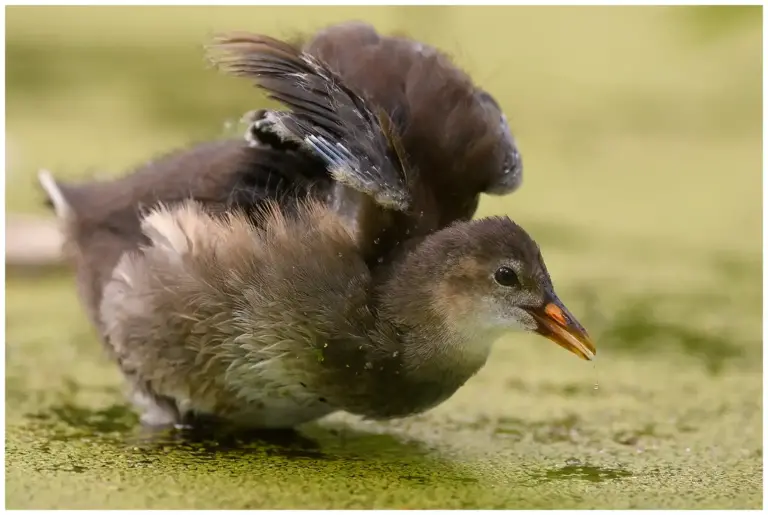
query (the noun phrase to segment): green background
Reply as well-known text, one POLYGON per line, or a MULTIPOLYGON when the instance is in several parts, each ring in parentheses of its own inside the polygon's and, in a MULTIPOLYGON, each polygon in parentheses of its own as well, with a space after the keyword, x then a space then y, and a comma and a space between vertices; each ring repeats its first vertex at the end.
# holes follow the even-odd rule
POLYGON ((599 356, 593 367, 538 336, 516 335, 498 341, 488 365, 450 400, 427 414, 391 423, 373 423, 342 414, 301 429, 303 437, 276 442, 222 437, 204 442, 141 434, 122 397, 120 377, 103 353, 78 304, 70 273, 25 278, 10 273, 6 289, 6 500, 10 508, 760 508, 762 499, 761 190, 762 126, 761 7, 496 7, 266 8, 11 7, 6 9, 6 203, 8 212, 45 213, 34 175, 45 166, 61 178, 114 176, 171 149, 215 137, 240 137, 239 115, 264 101, 246 82, 220 75, 204 65, 202 47, 217 31, 241 29, 288 37, 345 19, 365 19, 384 31, 401 30, 444 49, 504 106, 526 161, 524 186, 509 198, 484 198, 480 215, 508 213, 539 241, 560 296, 595 337, 599 356))

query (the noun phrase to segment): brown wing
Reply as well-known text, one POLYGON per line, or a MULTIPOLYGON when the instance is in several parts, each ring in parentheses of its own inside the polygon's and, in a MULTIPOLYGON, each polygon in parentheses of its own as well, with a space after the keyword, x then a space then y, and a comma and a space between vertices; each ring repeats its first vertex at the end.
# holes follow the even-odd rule
POLYGON ((242 33, 218 37, 211 47, 209 55, 213 63, 230 74, 252 78, 257 86, 268 92, 268 96, 286 105, 292 112, 267 111, 258 123, 258 129, 270 131, 282 139, 299 143, 325 161, 332 176, 335 180, 371 197, 382 207, 399 211, 407 211, 411 206, 411 193, 404 156, 395 124, 384 110, 373 106, 361 95, 346 86, 340 78, 319 60, 289 44, 266 36, 242 33))
POLYGON ((366 98, 391 113, 396 112, 403 116, 401 138, 411 164, 419 170, 419 186, 429 191, 435 200, 431 214, 439 219, 438 226, 443 227, 457 220, 470 219, 475 212, 480 193, 501 195, 513 192, 520 186, 523 174, 522 163, 517 144, 500 106, 490 94, 475 84, 471 77, 455 64, 450 57, 438 49, 404 35, 384 35, 367 22, 345 21, 324 28, 308 38, 304 45, 304 51, 320 59, 339 75, 347 85, 366 92, 366 98))

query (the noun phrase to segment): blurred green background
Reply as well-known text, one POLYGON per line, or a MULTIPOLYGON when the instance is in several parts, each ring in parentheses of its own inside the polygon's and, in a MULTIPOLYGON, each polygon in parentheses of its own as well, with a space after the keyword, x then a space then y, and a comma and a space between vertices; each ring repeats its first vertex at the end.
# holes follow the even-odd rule
POLYGON ((759 508, 762 500, 761 182, 762 158, 762 13, 760 7, 7 7, 6 12, 6 212, 46 215, 34 176, 44 166, 62 178, 112 177, 174 148, 209 139, 240 136, 239 116, 265 102, 249 84, 206 68, 202 47, 215 32, 242 29, 288 38, 348 19, 365 19, 384 32, 398 30, 443 49, 501 102, 519 142, 525 163, 524 187, 508 198, 483 199, 480 215, 506 213, 527 228, 540 244, 561 297, 596 338, 599 358, 594 368, 538 337, 515 336, 499 341, 487 367, 448 402, 429 413, 402 421, 374 423, 343 415, 301 429, 308 442, 136 441, 136 417, 124 406, 117 369, 107 361, 77 302, 71 276, 66 272, 34 277, 8 276, 6 290, 6 499, 8 508, 759 508))

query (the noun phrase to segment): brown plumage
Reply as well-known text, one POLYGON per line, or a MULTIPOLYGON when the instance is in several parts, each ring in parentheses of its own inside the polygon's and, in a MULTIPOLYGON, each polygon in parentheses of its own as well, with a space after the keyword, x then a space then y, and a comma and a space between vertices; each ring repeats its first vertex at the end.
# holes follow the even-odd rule
POLYGON ((300 203, 290 216, 274 205, 256 225, 239 213, 217 219, 192 201, 172 208, 158 207, 141 224, 150 243, 139 252, 124 253, 105 289, 99 315, 104 325, 104 337, 134 388, 134 401, 144 408, 144 420, 149 423, 176 422, 189 413, 211 415, 250 427, 290 427, 341 409, 371 418, 400 417, 423 411, 443 402, 484 365, 494 340, 508 330, 523 329, 540 332, 589 360, 595 351, 586 334, 557 299, 537 246, 522 229, 506 218, 493 218, 461 223, 434 233, 397 259, 392 274, 384 280, 373 277, 345 220, 321 202, 300 203))
POLYGON ((274 145, 277 140, 292 149, 301 148, 325 160, 336 183, 332 201, 358 226, 361 242, 380 242, 370 250, 369 259, 383 259, 406 238, 429 234, 457 220, 468 220, 474 215, 480 192, 505 194, 519 187, 522 171, 520 158, 504 116, 491 96, 473 85, 467 76, 451 64, 447 57, 430 47, 406 39, 380 37, 370 25, 351 23, 332 27, 317 36, 303 49, 264 35, 236 33, 220 37, 211 48, 211 60, 230 74, 251 78, 273 98, 290 108, 289 112, 259 110, 248 137, 274 145), (409 176, 400 176, 376 155, 385 155, 388 144, 394 151, 386 157, 405 164, 409 176))
POLYGON ((375 266, 387 251, 402 244, 400 236, 411 236, 413 231, 431 232, 454 221, 472 218, 480 191, 512 192, 519 184, 521 171, 518 153, 497 105, 488 94, 473 86, 469 78, 436 49, 409 39, 380 36, 369 24, 354 22, 331 26, 312 37, 303 48, 328 63, 336 75, 343 76, 348 89, 366 91, 372 104, 390 114, 398 126, 408 128, 400 138, 408 163, 421 179, 409 187, 420 196, 418 219, 397 211, 380 209, 370 198, 334 181, 321 157, 284 146, 251 148, 243 141, 208 142, 174 151, 143 165, 130 174, 117 180, 79 184, 56 183, 50 177, 48 190, 59 188, 80 221, 71 239, 80 241, 81 251, 76 253, 78 286, 92 322, 104 284, 120 254, 146 241, 139 228, 141 212, 161 202, 169 205, 191 197, 213 210, 256 212, 266 199, 283 199, 289 208, 294 200, 308 195, 323 200, 355 223, 369 264, 375 266), (450 92, 463 90, 481 102, 468 102, 475 114, 481 104, 488 113, 484 116, 457 115, 458 104, 446 101, 450 92), (482 156, 483 152, 465 153, 467 147, 496 149, 480 160, 487 164, 472 167, 465 155, 482 156), (443 186, 440 203, 430 201, 429 190, 441 190, 426 179, 435 176, 443 186), (489 138, 499 126, 502 130, 496 145, 489 145, 489 138), (445 133, 450 127, 457 135, 448 139, 445 133), (418 93, 422 84, 433 94, 418 93), (451 180, 439 179, 448 170, 451 180), (450 124, 451 120, 463 120, 461 124, 450 124), (444 93, 435 95, 435 87, 444 93))
POLYGON ((344 82, 390 114, 398 123, 405 151, 412 165, 419 169, 423 182, 429 184, 441 210, 443 226, 454 220, 471 218, 477 206, 477 196, 481 193, 504 195, 518 189, 522 180, 522 159, 506 119, 497 102, 489 93, 481 88, 444 53, 433 47, 409 38, 381 35, 369 24, 362 22, 346 22, 329 27, 317 34, 304 45, 304 50, 338 73, 344 82))
POLYGON ((326 198, 330 187, 315 178, 327 176, 323 163, 303 154, 266 148, 258 149, 249 148, 245 142, 235 140, 203 143, 162 156, 117 179, 73 184, 58 182, 47 172, 41 173, 41 182, 51 205, 55 206, 61 218, 66 214, 65 235, 65 251, 75 266, 78 289, 89 318, 98 327, 102 326, 96 315, 104 287, 121 254, 135 250, 147 241, 140 228, 142 215, 159 204, 174 205, 192 197, 213 213, 242 212, 254 215, 266 200, 281 200, 287 210, 299 199, 307 197, 326 198))
MULTIPOLYGON (((447 399, 485 363, 494 338, 513 328, 536 331, 589 360, 595 352, 585 331, 557 299, 536 243, 507 217, 449 223, 438 220, 415 234, 404 233, 393 218, 383 222, 375 217, 372 226, 390 228, 400 237, 389 246, 386 273, 378 273, 377 245, 360 217, 338 207, 338 199, 355 190, 352 207, 371 206, 421 224, 413 209, 425 206, 424 191, 437 199, 422 168, 412 169, 401 127, 372 100, 343 85, 339 89, 356 108, 335 110, 336 90, 318 87, 305 99, 290 98, 291 113, 280 113, 289 146, 249 148, 244 142, 211 143, 165 157, 124 178, 76 187, 59 185, 46 173, 40 179, 65 226, 69 251, 77 266, 79 286, 93 321, 133 389, 133 399, 147 423, 179 422, 189 413, 219 416, 252 427, 289 427, 340 409, 379 419, 421 412, 447 399), (383 198, 363 183, 333 180, 341 163, 343 173, 382 173, 383 198), (354 117, 360 125, 346 132, 326 122, 354 117), (321 151, 339 143, 346 148, 337 164, 321 151), (326 138, 320 147, 302 148, 301 142, 312 135, 326 138), (304 101, 322 101, 314 119, 304 101)), ((273 43, 272 49, 285 49, 282 61, 271 63, 276 70, 300 54, 273 43)), ((318 65, 304 80, 322 86, 323 63, 318 65)), ((281 77, 271 89, 290 91, 281 77)), ((445 214, 440 203, 430 213, 445 214)))
POLYGON ((397 150, 393 136, 395 128, 386 111, 365 100, 358 94, 344 84, 339 76, 312 56, 289 44, 266 36, 242 34, 234 34, 221 40, 211 48, 219 51, 215 62, 230 73, 247 77, 257 77, 259 85, 270 93, 271 97, 287 105, 292 112, 265 112, 263 117, 255 122, 262 132, 269 130, 282 140, 294 143, 327 160, 331 177, 336 181, 367 194, 382 205, 393 209, 406 210, 409 206, 407 178, 402 176, 403 166, 392 167, 389 160, 399 163, 405 156, 397 150))

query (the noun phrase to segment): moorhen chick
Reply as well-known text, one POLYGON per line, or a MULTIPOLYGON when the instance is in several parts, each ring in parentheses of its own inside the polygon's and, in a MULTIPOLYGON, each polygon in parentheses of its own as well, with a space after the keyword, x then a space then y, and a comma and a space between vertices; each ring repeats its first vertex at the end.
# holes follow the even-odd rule
MULTIPOLYGON (((103 287, 121 255, 147 241, 140 228, 140 212, 161 203, 171 205, 192 197, 211 211, 255 213, 267 199, 280 199, 284 210, 296 204, 297 199, 310 197, 325 201, 368 237, 360 238, 368 264, 375 268, 402 240, 418 230, 423 234, 446 226, 456 220, 469 220, 475 212, 480 192, 501 194, 515 191, 522 177, 522 161, 505 119, 495 100, 437 50, 412 39, 379 35, 371 25, 359 22, 347 22, 328 27, 310 38, 303 50, 327 59, 348 86, 372 92, 371 106, 391 114, 408 130, 399 137, 412 168, 420 170, 419 180, 411 188, 429 202, 420 202, 426 208, 412 216, 400 211, 383 209, 367 196, 336 182, 327 171, 326 163, 319 155, 283 144, 267 144, 254 148, 241 139, 206 142, 163 155, 118 179, 77 184, 56 183, 48 172, 41 175, 42 182, 50 197, 64 197, 77 222, 69 230, 69 255, 74 259, 79 293, 91 322, 102 329, 97 313, 103 287), (355 48, 361 50, 361 59, 355 57, 355 48)), ((259 135, 269 143, 269 135, 264 131, 259 135)))
MULTIPOLYGON (((96 185, 83 201, 82 189, 62 189, 45 173, 40 178, 66 228, 68 244, 83 271, 100 258, 100 249, 126 248, 110 275, 90 278, 99 300, 93 313, 108 347, 133 388, 133 398, 147 424, 177 423, 190 413, 215 416, 246 427, 287 428, 341 410, 380 420, 422 412, 444 401, 485 364, 493 341, 506 331, 520 329, 538 332, 588 360, 596 352, 585 330, 559 301, 537 245, 523 229, 506 217, 457 222, 436 231, 415 235, 394 247, 387 266, 378 271, 366 261, 367 235, 324 199, 311 196, 264 200, 254 212, 216 209, 217 201, 205 205, 176 184, 157 181, 148 186, 135 181, 122 202, 155 187, 175 188, 180 202, 156 202, 139 219, 144 242, 137 251, 120 239, 120 216, 101 221, 81 215, 83 203, 99 204, 96 185), (88 225, 101 231, 97 242, 88 225)), ((374 203, 384 209, 408 212, 425 204, 412 187, 419 184, 419 172, 409 167, 397 127, 383 111, 347 87, 329 68, 289 45, 268 38, 224 39, 225 53, 248 64, 240 71, 254 75, 260 85, 294 109, 272 118, 272 131, 287 142, 305 146, 304 151, 278 153, 284 158, 314 150, 328 165, 330 175, 368 195, 356 178, 371 175, 373 182, 383 180, 385 195, 371 193, 374 203), (307 95, 295 97, 297 84, 307 95), (365 135, 361 140, 344 139, 354 135, 365 135)))

